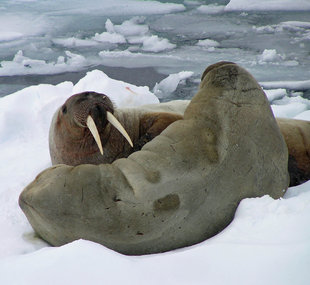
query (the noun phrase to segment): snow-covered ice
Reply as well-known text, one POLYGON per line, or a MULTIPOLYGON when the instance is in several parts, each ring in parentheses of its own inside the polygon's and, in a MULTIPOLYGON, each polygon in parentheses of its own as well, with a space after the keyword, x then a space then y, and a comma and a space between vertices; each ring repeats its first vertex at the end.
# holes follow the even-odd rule
MULTIPOLYGON (((310 182, 289 189, 283 199, 275 200, 268 196, 243 200, 239 206, 233 222, 218 235, 200 244, 166 253, 137 257, 130 257, 122 255, 89 241, 79 240, 61 247, 51 247, 37 238, 17 204, 19 193, 39 172, 50 165, 47 140, 49 123, 56 108, 60 105, 73 93, 91 90, 108 94, 117 106, 133 105, 158 102, 157 98, 145 87, 139 87, 109 78, 103 72, 96 70, 89 73, 76 84, 67 81, 57 85, 44 85, 32 86, 0 99, 0 155, 1 159, 0 180, 0 202, 1 206, 0 225, 2 232, 0 246, 0 284, 93 284, 200 284, 256 284, 289 285, 294 284, 307 285, 310 277, 310 231, 308 224, 310 217, 310 182)), ((299 96, 293 96, 283 88, 266 90, 267 95, 276 113, 291 117, 300 114, 305 119, 310 120, 310 101, 299 96), (284 108, 281 112, 275 109, 284 108)), ((191 76, 192 72, 181 72, 169 76, 156 86, 167 92, 173 92, 177 85, 191 76)))
POLYGON ((197 12, 198 11, 202 13, 209 14, 215 14, 219 13, 224 12, 224 10, 226 6, 222 5, 219 5, 212 4, 208 5, 202 5, 197 8, 197 12))
POLYGON ((74 71, 80 70, 88 64, 84 56, 77 54, 75 54, 69 51, 65 51, 65 55, 58 57, 56 62, 48 62, 44 60, 33 59, 25 56, 22 50, 17 52, 12 61, 2 61, 0 67, 0 76, 20 75, 39 74, 55 74, 63 72, 74 71))
POLYGON ((296 1, 288 0, 264 0, 260 1, 254 0, 230 0, 230 1, 225 8, 226 11, 230 11, 241 10, 245 11, 254 10, 264 10, 268 11, 272 10, 276 10, 280 11, 285 10, 300 10, 304 11, 306 10, 310 10, 310 2, 307 0, 294 0, 296 1))
POLYGON ((182 71, 176 74, 171 74, 160 82, 156 84, 155 85, 153 91, 155 95, 159 98, 162 98, 174 92, 181 81, 184 81, 192 76, 194 73, 190 71, 182 71))
POLYGON ((61 1, 22 0, 2 0, 0 7, 0 97, 7 94, 16 79, 16 92, 0 99, 0 228, 0 284, 163 284, 199 284, 308 285, 310 278, 310 233, 308 224, 310 219, 310 182, 289 189, 283 199, 275 200, 267 196, 242 200, 233 221, 226 229, 213 238, 194 246, 166 253, 139 257, 128 257, 112 251, 96 243, 80 240, 61 247, 50 247, 36 236, 17 203, 20 192, 42 170, 50 166, 47 137, 51 117, 56 109, 72 94, 88 90, 104 93, 111 97, 115 105, 119 107, 158 102, 158 96, 161 100, 189 98, 198 87, 200 76, 206 66, 220 60, 233 61, 245 67, 258 79, 266 94, 275 116, 310 120, 310 103, 309 96, 310 84, 309 61, 310 35, 309 0, 250 0, 210 1, 200 0, 168 1, 118 0, 61 1), (105 66, 131 68, 152 67, 165 78, 153 86, 138 86, 110 78, 102 71, 94 70, 82 76, 78 82, 65 81, 61 76, 71 72, 92 70, 102 65, 103 71, 105 66), (59 74, 59 85, 29 83, 32 77, 38 83, 43 75, 47 77, 59 74))
POLYGON ((197 44, 197 45, 205 48, 209 51, 214 51, 216 47, 218 47, 220 45, 219 42, 218 42, 214 40, 209 39, 205 39, 203 40, 199 40, 197 44))
POLYGON ((172 49, 176 47, 176 45, 175 44, 171 44, 167 39, 162 39, 157 36, 158 35, 154 35, 144 39, 143 42, 142 50, 147 51, 158 52, 160 51, 172 49))
POLYGON ((283 88, 294 90, 306 90, 310 89, 310 80, 305 80, 303 81, 274 81, 260 82, 260 83, 264 88, 271 89, 284 87, 283 88))
POLYGON ((275 49, 265 49, 259 59, 260 64, 261 63, 270 62, 278 61, 282 58, 281 57, 277 52, 275 49))

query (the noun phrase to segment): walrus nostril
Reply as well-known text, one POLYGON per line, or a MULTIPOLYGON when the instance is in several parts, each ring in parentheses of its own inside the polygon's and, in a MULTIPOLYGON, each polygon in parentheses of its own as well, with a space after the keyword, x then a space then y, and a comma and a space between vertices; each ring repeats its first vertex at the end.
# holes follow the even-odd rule
POLYGON ((103 127, 105 126, 107 122, 106 119, 107 115, 107 111, 104 105, 100 103, 95 103, 94 106, 91 107, 89 111, 89 115, 93 118, 95 119, 96 123, 97 124, 103 127))
POLYGON ((95 109, 98 113, 102 112, 102 110, 103 108, 97 104, 95 107, 95 109))

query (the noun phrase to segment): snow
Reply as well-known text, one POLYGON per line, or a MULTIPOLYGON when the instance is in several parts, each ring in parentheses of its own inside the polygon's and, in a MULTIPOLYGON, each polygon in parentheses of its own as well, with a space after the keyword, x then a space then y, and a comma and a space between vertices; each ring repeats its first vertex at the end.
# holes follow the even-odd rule
POLYGON ((282 99, 285 95, 286 97, 287 93, 286 89, 282 88, 278 88, 280 89, 276 89, 264 90, 267 97, 270 103, 271 102, 275 100, 280 99, 282 99))
POLYGON ((98 33, 97 32, 93 38, 96 41, 102 42, 119 43, 126 43, 126 41, 125 37, 119 34, 115 33, 104 32, 100 34, 98 33))
POLYGON ((96 41, 88 39, 80 39, 75 37, 72 37, 64 39, 60 38, 56 38, 52 40, 53 43, 59 45, 69 48, 76 47, 83 47, 94 46, 98 44, 96 41))
POLYGON ((163 61, 178 61, 181 59, 177 56, 166 54, 150 54, 152 53, 147 54, 139 52, 133 52, 127 49, 123 51, 103 51, 99 52, 99 55, 102 59, 102 63, 108 66, 119 66, 117 62, 115 62, 116 59, 122 61, 122 67, 126 67, 130 68, 135 67, 160 66, 162 66, 163 61))
POLYGON ((150 37, 146 37, 143 41, 143 43, 142 50, 146 51, 155 52, 160 52, 166 50, 172 49, 176 47, 176 45, 174 44, 172 44, 166 39, 159 38, 157 35, 154 35, 150 37))
POLYGON ((110 19, 107 20, 106 25, 106 29, 110 34, 119 35, 123 37, 124 41, 118 43, 123 43, 127 41, 131 44, 143 44, 139 47, 132 46, 131 49, 137 50, 141 49, 142 51, 153 52, 157 53, 175 48, 177 45, 170 43, 168 39, 158 37, 157 35, 152 35, 149 31, 149 26, 144 24, 144 17, 133 17, 132 19, 124 21, 121 25, 114 25, 110 19))
POLYGON ((279 61, 281 58, 281 57, 277 52, 275 49, 265 49, 259 59, 259 61, 261 64, 267 62, 279 61))
POLYGON ((89 91, 94 91, 108 95, 117 107, 130 107, 147 104, 154 103, 159 103, 159 101, 155 95, 148 90, 150 89, 146 86, 140 86, 140 87, 124 82, 116 80, 109 78, 103 71, 95 70, 90 72, 75 85, 72 90, 72 94, 80 93, 86 90, 89 91))
POLYGON ((133 17, 132 19, 124 21, 122 24, 118 25, 114 25, 111 21, 112 20, 108 20, 106 24, 106 29, 111 32, 116 32, 121 34, 126 37, 139 35, 143 35, 149 32, 149 28, 148 25, 143 25, 145 18, 143 17, 133 17))
POLYGON ((295 116, 294 119, 307 120, 309 120, 310 114, 310 110, 309 110, 302 112, 295 116))
POLYGON ((252 69, 253 74, 261 76, 260 80, 275 116, 310 120, 310 101, 302 97, 310 88, 308 61, 309 57, 310 24, 308 16, 292 13, 293 10, 310 11, 310 0, 231 0, 228 5, 206 4, 213 1, 190 0, 161 3, 165 1, 115 0, 72 0, 68 1, 6 0, 0 8, 0 45, 0 76, 56 74, 83 70, 90 66, 100 65, 130 67, 156 67, 168 76, 155 85, 152 92, 146 86, 137 86, 110 78, 104 73, 98 70, 91 71, 77 83, 63 82, 57 85, 42 84, 26 88, 0 99, 0 228, 0 284, 204 284, 221 285, 225 284, 308 285, 310 278, 310 232, 309 228, 310 212, 310 182, 289 189, 283 199, 275 200, 267 196, 259 198, 244 199, 240 204, 233 221, 226 229, 213 238, 194 246, 166 253, 139 257, 130 257, 119 254, 93 242, 79 240, 61 247, 51 247, 36 236, 17 203, 20 192, 41 171, 51 165, 48 150, 48 129, 53 112, 72 94, 88 90, 108 94, 117 107, 159 102, 158 98, 165 100, 180 89, 186 93, 188 85, 199 82, 198 76, 207 64, 223 59, 235 61, 252 69), (291 14, 287 16, 278 13, 270 14, 258 21, 259 16, 244 11, 270 11, 285 10, 291 14), (20 8, 17 12, 11 7, 20 8))
MULTIPOLYGON (((15 55, 12 60, 6 60, 0 61, 0 76, 26 75, 43 74, 57 74, 65 72, 69 72, 78 71, 90 66, 101 63, 109 65, 105 59, 106 55, 117 54, 122 53, 122 56, 140 56, 152 59, 152 64, 143 62, 144 66, 152 66, 156 60, 162 58, 152 54, 150 58, 147 53, 159 53, 176 48, 176 45, 172 43, 167 39, 152 34, 149 30, 149 26, 144 24, 144 17, 134 17, 117 26, 108 18, 105 23, 105 31, 101 33, 95 33, 93 36, 85 38, 74 37, 62 38, 52 38, 53 44, 68 48, 85 47, 101 47, 105 49, 98 53, 99 58, 89 57, 86 58, 80 54, 66 50, 64 55, 58 56, 57 60, 51 61, 36 58, 32 58, 25 55, 23 50, 19 50, 15 55), (112 45, 120 46, 129 43, 130 45, 128 50, 110 52, 108 48, 112 45), (139 52, 148 52, 143 54, 139 52)), ((2 33, 2 35, 0 30, 0 40, 12 40, 20 35, 17 33, 2 33)), ((128 65, 131 67, 140 66, 138 62, 134 61, 136 63, 128 65)), ((40 57, 40 52, 34 55, 40 57)))
POLYGON ((225 6, 221 5, 211 4, 209 5, 202 5, 197 8, 197 12, 198 11, 205 14, 216 14, 224 12, 225 8, 225 6))
POLYGON ((0 33, 0 42, 5 41, 10 41, 15 40, 22 37, 23 35, 22 33, 16 32, 9 32, 3 31, 1 32, 0 33))
MULTIPOLYGON (((162 3, 158 1, 144 1, 142 6, 139 1, 127 0, 120 0, 116 1, 114 0, 110 0, 111 4, 104 3, 104 10, 106 11, 106 15, 120 15, 124 14, 131 15, 143 15, 152 14, 150 15, 159 14, 164 14, 176 12, 181 12, 185 10, 185 6, 183 4, 167 3, 162 3), (119 2, 117 6, 115 6, 115 2, 119 2)), ((102 4, 102 1, 99 2, 102 4)))
MULTIPOLYGON (((123 44, 130 41, 133 36, 137 36, 140 38, 147 34, 149 30, 149 27, 139 23, 143 23, 143 17, 133 17, 132 19, 124 21, 121 25, 114 25, 110 19, 106 19, 105 27, 106 31, 101 33, 95 33, 94 37, 83 39, 73 37, 64 39, 56 39, 51 40, 56 44, 61 45, 67 47, 74 47, 93 46, 97 45, 102 42, 117 44, 123 44)), ((142 40, 139 42, 142 43, 142 40)))
POLYGON ((65 56, 59 56, 56 62, 48 62, 44 60, 37 59, 33 59, 24 55, 23 51, 19 50, 14 57, 12 61, 4 61, 0 62, 0 76, 22 75, 37 74, 55 74, 63 72, 74 71, 80 70, 88 64, 84 56, 70 52, 71 51, 65 51, 65 56))
POLYGON ((276 10, 282 11, 284 10, 288 11, 293 10, 302 10, 300 11, 310 10, 310 2, 307 0, 293 0, 295 1, 289 0, 264 0, 260 1, 254 0, 230 0, 230 2, 226 5, 225 10, 226 11, 234 11, 239 10, 243 11, 260 10, 267 10, 265 11, 276 10))
POLYGON ((17 14, 9 13, 5 10, 0 12, 0 23, 5 23, 0 26, 0 39, 5 41, 14 40, 26 36, 36 35, 43 32, 48 30, 48 21, 44 17, 37 15, 32 15, 28 13, 21 14, 17 14))
POLYGON ((287 89, 296 90, 305 90, 310 89, 310 80, 305 80, 303 81, 274 81, 264 82, 260 82, 261 86, 262 86, 267 89, 271 89, 280 88, 282 87, 287 89))
POLYGON ((274 100, 272 103, 272 109, 276 117, 284 117, 293 118, 299 114, 309 109, 310 109, 310 101, 301 97, 302 96, 296 96, 290 97, 286 96, 278 100, 274 100))
MULTIPOLYGON (((289 285, 294 284, 307 285, 310 278, 310 229, 308 225, 310 217, 310 181, 296 187, 289 188, 283 199, 275 200, 268 196, 246 199, 240 203, 232 223, 218 235, 197 245, 167 253, 136 257, 124 256, 93 242, 81 240, 59 247, 50 247, 44 242, 37 238, 17 204, 19 193, 42 170, 50 165, 47 140, 49 123, 54 112, 71 94, 88 90, 92 90, 109 95, 117 106, 124 106, 158 102, 157 98, 145 87, 140 87, 110 78, 101 71, 95 70, 90 72, 75 85, 68 81, 57 85, 42 85, 32 86, 0 99, 0 193, 0 225, 2 233, 0 237, 0 284, 90 284, 189 284, 218 284, 289 285)), ((299 116, 310 121, 310 101, 290 92, 283 88, 265 89, 274 110, 286 117, 299 116)), ((192 76, 192 72, 182 72, 172 74, 155 86, 154 91, 173 92, 178 85, 192 76)))
POLYGON ((200 40, 197 42, 197 46, 200 46, 205 48, 209 51, 214 51, 216 47, 218 47, 220 45, 219 42, 218 42, 214 40, 208 39, 204 39, 206 40, 200 40))
POLYGON ((160 82, 155 85, 153 91, 155 95, 159 98, 163 98, 166 95, 170 94, 174 92, 181 81, 184 81, 192 76, 193 76, 194 73, 190 71, 183 71, 176 74, 171 74, 160 82))
POLYGON ((257 59, 258 64, 262 65, 267 64, 279 65, 288 66, 298 66, 299 64, 300 63, 296 60, 286 59, 286 55, 284 54, 279 54, 276 49, 264 49, 263 53, 262 54, 258 56, 258 61, 257 59))
POLYGON ((181 12, 185 10, 185 6, 183 4, 171 3, 163 3, 159 1, 143 1, 142 5, 140 0, 107 0, 103 1, 99 0, 90 0, 86 2, 79 0, 73 0, 64 2, 61 0, 56 0, 49 3, 43 3, 41 4, 38 0, 38 7, 45 9, 46 8, 55 15, 65 15, 80 14, 95 15, 99 13, 102 15, 110 16, 127 15, 155 15, 172 13, 181 12))
POLYGON ((294 21, 287 21, 274 25, 270 25, 259 27, 255 27, 254 25, 253 29, 260 33, 263 32, 275 33, 276 32, 282 32, 286 30, 290 31, 295 32, 301 31, 304 32, 308 29, 310 29, 310 22, 294 21))

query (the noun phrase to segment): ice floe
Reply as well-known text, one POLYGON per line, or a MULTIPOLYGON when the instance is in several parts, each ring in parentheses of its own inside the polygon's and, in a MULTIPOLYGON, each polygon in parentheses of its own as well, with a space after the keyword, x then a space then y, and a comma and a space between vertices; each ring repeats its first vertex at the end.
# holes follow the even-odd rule
POLYGON ((197 8, 197 11, 201 12, 199 13, 210 14, 216 14, 224 12, 225 6, 223 5, 209 4, 211 5, 202 5, 197 8))
POLYGON ((202 47, 206 48, 209 51, 214 51, 216 47, 218 47, 220 45, 219 42, 218 42, 214 40, 208 39, 204 39, 206 40, 199 40, 196 45, 202 47))
POLYGON ((155 95, 159 98, 162 98, 174 92, 181 81, 183 81, 191 77, 194 73, 190 71, 183 71, 176 74, 171 74, 160 82, 155 84, 153 91, 155 95))
POLYGON ((75 54, 69 51, 65 51, 65 56, 59 56, 56 62, 48 62, 44 60, 36 59, 32 59, 24 55, 22 50, 17 52, 12 61, 4 61, 0 62, 0 76, 20 75, 39 74, 54 74, 63 72, 74 71, 81 69, 87 65, 86 60, 82 55, 75 54))
POLYGON ((252 0, 230 0, 230 2, 226 5, 225 10, 226 11, 231 11, 240 10, 245 11, 256 10, 254 11, 260 10, 264 10, 268 11, 273 10, 277 10, 281 11, 286 10, 302 10, 302 11, 306 10, 310 10, 310 2, 307 0, 294 0, 296 1, 288 0, 264 0, 260 1, 252 0))
MULTIPOLYGON (((44 85, 32 86, 0 99, 0 160, 5 163, 0 164, 0 226, 3 233, 0 238, 0 284, 95 284, 173 284, 247 284, 258 285, 262 284, 285 285, 297 284, 306 285, 310 278, 309 266, 310 232, 308 225, 310 217, 310 182, 289 189, 283 199, 274 200, 268 196, 243 200, 239 206, 233 222, 223 231, 213 238, 194 246, 166 253, 139 257, 130 257, 119 254, 93 242, 79 240, 60 247, 50 247, 36 236, 17 204, 19 193, 39 172, 50 165, 47 140, 50 121, 55 110, 73 93, 89 90, 105 93, 111 97, 115 104, 124 106, 158 102, 157 98, 145 87, 140 87, 109 78, 101 71, 96 70, 89 73, 76 84, 67 81, 57 85, 44 85)), ((310 120, 310 101, 283 89, 285 82, 281 82, 282 89, 277 88, 265 90, 276 114, 310 120)), ((191 76, 192 72, 181 72, 169 76, 157 85, 157 89, 166 92, 173 92, 177 84, 191 76)))

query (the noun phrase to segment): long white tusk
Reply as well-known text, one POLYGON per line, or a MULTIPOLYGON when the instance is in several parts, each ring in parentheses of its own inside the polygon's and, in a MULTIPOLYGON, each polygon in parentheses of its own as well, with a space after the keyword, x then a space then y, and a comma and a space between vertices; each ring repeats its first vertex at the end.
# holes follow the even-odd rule
POLYGON ((121 124, 115 117, 113 114, 108 111, 107 112, 107 120, 122 134, 126 139, 131 146, 132 148, 133 146, 133 144, 128 134, 121 124))
POLYGON ((103 150, 101 140, 99 135, 98 130, 94 121, 90 115, 87 118, 87 126, 92 134, 99 148, 101 154, 103 155, 103 150))

